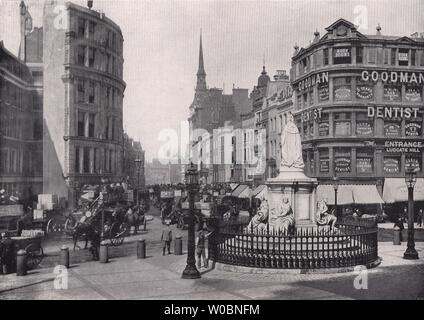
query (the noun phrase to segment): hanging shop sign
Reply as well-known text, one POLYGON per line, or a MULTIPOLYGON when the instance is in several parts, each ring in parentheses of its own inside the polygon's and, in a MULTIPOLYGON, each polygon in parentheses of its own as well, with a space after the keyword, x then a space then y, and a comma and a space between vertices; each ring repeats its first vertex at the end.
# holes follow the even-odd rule
POLYGON ((367 81, 371 80, 375 82, 379 80, 385 82, 389 82, 395 84, 399 83, 420 84, 424 84, 424 72, 418 72, 398 71, 394 71, 390 72, 386 71, 371 71, 365 70, 361 72, 362 81, 367 81))
POLYGON ((340 158, 335 158, 335 171, 338 172, 350 172, 351 160, 350 158, 346 157, 338 157, 340 158))
POLYGON ((385 141, 385 152, 390 153, 418 153, 422 152, 423 148, 423 142, 421 141, 398 141, 389 140, 385 141))
POLYGON ((405 98, 406 100, 412 102, 418 102, 422 100, 421 97, 421 93, 419 88, 408 88, 406 89, 405 98))
POLYGON ((315 108, 310 110, 304 111, 301 114, 301 119, 303 122, 314 121, 320 120, 322 115, 322 108, 315 108))
POLYGON ((319 101, 325 101, 329 100, 329 87, 327 86, 323 86, 318 88, 318 95, 319 101))
POLYGON ((368 113, 368 117, 374 117, 386 119, 402 118, 409 119, 414 119, 418 117, 419 107, 394 107, 390 106, 379 107, 369 106, 367 109, 368 113))
POLYGON ((372 158, 357 158, 356 162, 357 168, 357 172, 360 173, 369 173, 373 171, 372 158))
POLYGON ((323 83, 328 83, 329 76, 328 72, 324 72, 316 74, 306 78, 298 83, 298 90, 303 90, 314 87, 316 85, 323 83))
POLYGON ((338 101, 350 100, 351 98, 351 90, 350 86, 345 86, 344 87, 340 87, 336 89, 335 88, 334 94, 335 100, 338 101))
POLYGON ((422 131, 422 127, 421 123, 417 122, 410 122, 405 124, 405 132, 406 136, 412 137, 411 136, 415 137, 416 136, 420 136, 422 131))
POLYGON ((386 123, 384 126, 384 130, 385 136, 390 137, 399 137, 401 134, 401 125, 397 123, 386 123))
POLYGON ((400 170, 400 162, 398 158, 385 158, 383 162, 383 169, 385 173, 398 173, 400 170))
POLYGON ((320 172, 329 172, 329 159, 320 159, 320 172))
POLYGON ((292 87, 290 85, 282 89, 278 97, 278 101, 283 101, 292 97, 293 91, 292 87))
POLYGON ((356 125, 356 133, 359 135, 371 135, 373 132, 372 124, 369 122, 363 121, 365 122, 357 122, 356 125))
POLYGON ((363 85, 358 85, 356 89, 356 94, 357 98, 365 100, 368 100, 373 98, 373 88, 369 86, 363 85))

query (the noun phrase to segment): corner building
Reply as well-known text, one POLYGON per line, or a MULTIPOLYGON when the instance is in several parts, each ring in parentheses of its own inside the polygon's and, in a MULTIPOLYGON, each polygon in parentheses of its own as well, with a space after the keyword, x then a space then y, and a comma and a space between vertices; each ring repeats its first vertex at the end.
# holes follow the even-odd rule
POLYGON ((102 13, 69 2, 55 1, 46 1, 44 7, 43 31, 44 95, 43 192, 55 194, 68 201, 71 206, 76 202, 78 191, 82 185, 100 183, 102 177, 112 182, 122 179, 123 139, 123 123, 122 119, 123 105, 123 96, 126 85, 123 79, 123 37, 120 27, 102 13), (58 4, 64 10, 60 12, 62 19, 58 19, 58 4))
MULTIPOLYGON (((396 194, 396 188, 406 188, 404 180, 406 166, 410 165, 418 170, 418 177, 423 177, 423 148, 424 38, 415 34, 410 37, 404 36, 386 36, 381 33, 381 26, 376 27, 376 35, 365 35, 359 32, 353 24, 343 19, 339 19, 326 29, 326 34, 321 37, 317 31, 313 42, 306 48, 295 47, 295 52, 292 58, 291 81, 293 87, 294 105, 293 113, 301 135, 306 171, 311 177, 316 177, 321 185, 321 196, 327 196, 330 202, 334 200, 333 177, 337 176, 344 189, 339 189, 339 204, 352 203, 352 196, 354 203, 376 203, 381 195, 387 203, 407 200, 396 194)), ((416 200, 424 200, 423 196, 416 189, 416 200)))

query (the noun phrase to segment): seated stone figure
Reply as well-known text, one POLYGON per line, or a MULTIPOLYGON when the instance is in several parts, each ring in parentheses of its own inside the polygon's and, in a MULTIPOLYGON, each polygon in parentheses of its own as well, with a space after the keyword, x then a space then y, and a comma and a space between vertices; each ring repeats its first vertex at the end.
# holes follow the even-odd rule
POLYGON ((318 226, 322 226, 329 225, 331 229, 333 229, 337 221, 337 217, 333 214, 334 209, 332 212, 329 212, 326 199, 323 199, 317 203, 317 208, 316 221, 318 226))
POLYGON ((252 218, 248 226, 247 227, 247 231, 249 232, 253 231, 254 232, 259 232, 265 229, 266 229, 266 222, 268 218, 269 210, 269 208, 267 200, 263 197, 262 196, 260 206, 257 212, 252 218))
POLYGON ((291 232, 295 225, 294 213, 288 199, 284 197, 279 207, 271 210, 271 213, 269 219, 269 229, 271 233, 291 232))

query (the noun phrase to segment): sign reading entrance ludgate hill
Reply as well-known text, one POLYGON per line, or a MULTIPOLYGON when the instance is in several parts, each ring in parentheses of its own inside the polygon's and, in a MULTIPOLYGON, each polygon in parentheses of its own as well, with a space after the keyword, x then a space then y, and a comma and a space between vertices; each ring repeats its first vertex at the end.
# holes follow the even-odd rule
POLYGON ((396 141, 388 140, 390 141, 385 141, 385 151, 388 153, 420 153, 423 147, 423 145, 422 141, 396 141))

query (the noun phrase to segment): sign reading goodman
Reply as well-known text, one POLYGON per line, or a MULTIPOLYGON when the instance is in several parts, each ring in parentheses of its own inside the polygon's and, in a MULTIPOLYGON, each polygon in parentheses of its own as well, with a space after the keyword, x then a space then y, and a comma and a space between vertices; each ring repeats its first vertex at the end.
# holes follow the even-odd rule
POLYGON ((420 72, 396 71, 390 71, 392 72, 384 71, 370 71, 364 70, 361 75, 362 77, 362 81, 367 81, 371 80, 375 82, 381 80, 384 82, 390 82, 394 84, 399 83, 416 84, 414 85, 420 84, 424 84, 424 73, 420 72))

